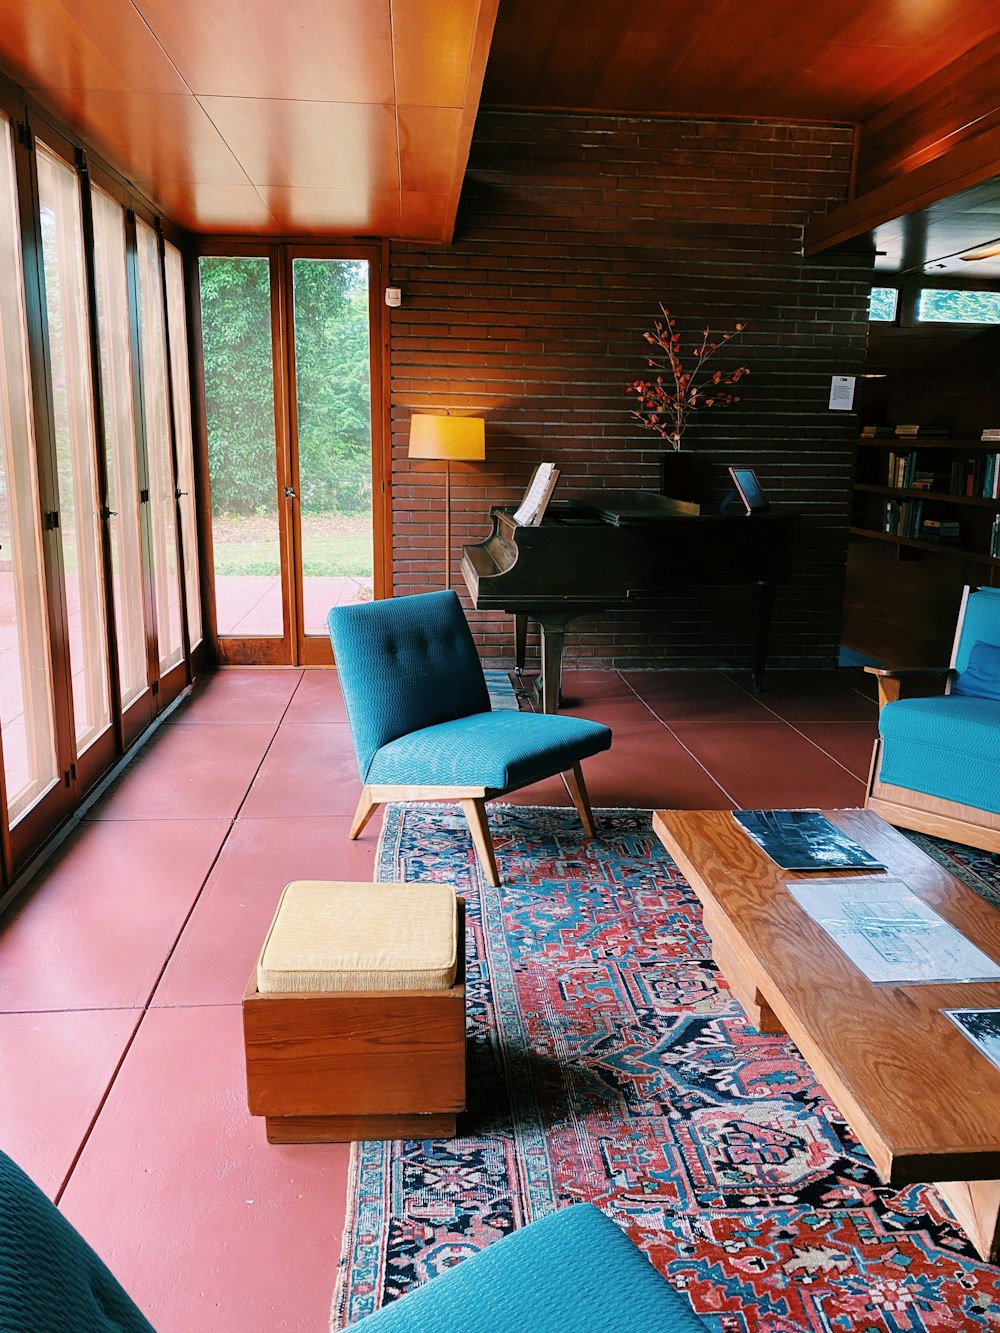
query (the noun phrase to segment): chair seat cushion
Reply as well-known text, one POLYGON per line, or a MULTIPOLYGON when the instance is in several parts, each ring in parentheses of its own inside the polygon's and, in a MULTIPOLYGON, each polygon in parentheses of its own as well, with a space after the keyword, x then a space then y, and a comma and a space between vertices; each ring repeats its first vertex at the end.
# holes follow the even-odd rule
POLYGON ((421 729, 384 745, 374 756, 364 779, 368 785, 480 786, 500 792, 570 769, 573 764, 610 747, 612 734, 608 727, 588 720, 553 715, 500 711, 479 713, 421 729))
POLYGON ((607 1333, 612 1329, 653 1333, 704 1333, 705 1324, 614 1223, 591 1204, 576 1204, 536 1221, 447 1269, 426 1283, 358 1323, 358 1333, 451 1333, 527 1333, 607 1333))
POLYGON ((995 813, 1000 813, 1000 701, 952 694, 948 696, 900 700, 886 705, 880 713, 879 727, 883 740, 879 778, 884 782, 995 813))
POLYGON ((259 958, 257 987, 259 992, 283 993, 449 989, 454 983, 457 968, 458 904, 452 886, 440 884, 398 884, 296 881, 285 888, 259 958))

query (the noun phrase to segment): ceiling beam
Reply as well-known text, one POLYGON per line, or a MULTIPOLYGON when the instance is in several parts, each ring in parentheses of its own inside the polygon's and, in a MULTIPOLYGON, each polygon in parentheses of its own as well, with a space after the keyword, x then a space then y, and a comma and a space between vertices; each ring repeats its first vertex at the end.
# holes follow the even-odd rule
POLYGON ((812 255, 865 234, 876 227, 995 177, 1000 169, 1000 125, 989 129, 959 144, 950 151, 845 203, 824 214, 812 217, 804 230, 804 254, 812 255))
POLYGON ((1000 32, 986 39, 862 123, 856 189, 861 195, 954 149, 959 144, 1000 124, 1000 88, 996 77, 1000 62, 1000 32))

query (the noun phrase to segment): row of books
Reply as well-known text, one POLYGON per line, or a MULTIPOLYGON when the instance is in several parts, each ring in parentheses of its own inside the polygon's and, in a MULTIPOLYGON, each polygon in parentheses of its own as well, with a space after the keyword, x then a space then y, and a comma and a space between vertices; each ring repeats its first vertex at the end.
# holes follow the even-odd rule
POLYGON ((995 499, 1000 497, 1000 453, 992 453, 984 455, 955 459, 952 464, 949 489, 951 493, 980 498, 995 499))
POLYGON ((977 456, 955 457, 948 472, 919 471, 917 467, 918 454, 914 452, 897 453, 893 451, 888 454, 886 474, 888 485, 893 488, 927 490, 977 498, 1000 499, 1000 452, 977 456))
MULTIPOLYGON (((885 501, 883 513, 883 533, 909 539, 943 543, 958 542, 961 536, 959 520, 923 517, 924 500, 899 501, 885 501)), ((994 521, 993 542, 1000 543, 1000 522, 994 521)))
POLYGON ((911 424, 899 424, 897 425, 862 425, 860 434, 862 438, 871 439, 911 438, 930 439, 950 439, 949 427, 911 424))

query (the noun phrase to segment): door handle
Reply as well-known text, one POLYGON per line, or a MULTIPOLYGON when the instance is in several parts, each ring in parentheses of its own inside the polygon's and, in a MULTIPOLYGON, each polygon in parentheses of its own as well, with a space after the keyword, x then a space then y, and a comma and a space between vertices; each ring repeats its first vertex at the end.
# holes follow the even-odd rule
POLYGON ((295 498, 296 493, 294 487, 290 486, 284 486, 284 493, 285 497, 290 498, 295 498))

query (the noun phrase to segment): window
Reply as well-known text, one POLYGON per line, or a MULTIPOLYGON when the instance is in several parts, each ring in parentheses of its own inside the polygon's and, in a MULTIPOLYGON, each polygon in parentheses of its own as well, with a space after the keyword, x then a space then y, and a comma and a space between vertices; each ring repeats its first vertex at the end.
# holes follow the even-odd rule
POLYGON ((895 321, 898 303, 898 289, 893 287, 876 287, 871 290, 869 312, 869 321, 895 321))
POLYGON ((922 322, 950 322, 995 324, 1000 323, 1000 292, 989 292, 976 290, 925 288, 920 291, 916 318, 922 322))
POLYGON ((89 342, 89 319, 79 183, 76 171, 38 142, 37 147, 38 188, 50 362, 51 391, 57 471, 59 534, 62 551, 76 753, 81 755, 107 728, 111 721, 107 661, 107 643, 94 432, 94 411, 89 342))
POLYGON ((153 543, 152 559, 160 674, 164 675, 182 660, 184 656, 177 546, 175 489, 173 478, 167 374, 167 354, 163 310, 163 286, 160 269, 158 237, 150 226, 137 221, 137 246, 143 387, 147 457, 149 474, 149 501, 153 543))
POLYGON ((184 581, 190 650, 202 640, 194 477, 189 367, 183 271, 183 262, 179 251, 168 243, 165 248, 166 291, 177 466, 180 517, 184 567, 184 581))
POLYGON ((142 694, 148 685, 139 502, 127 283, 125 221, 123 207, 96 187, 92 192, 96 293, 103 414, 108 488, 109 527, 121 705, 125 708, 142 694))
POLYGON ((199 260, 208 448, 212 512, 212 543, 218 636, 280 636, 283 632, 280 538, 277 485, 274 388, 272 359, 270 263, 265 256, 202 256, 199 260))
POLYGON ((58 773, 55 748, 49 636, 47 622, 30 383, 28 372, 24 298, 13 147, 10 122, 0 114, 0 598, 0 720, 9 822, 13 825, 54 782, 58 773))

